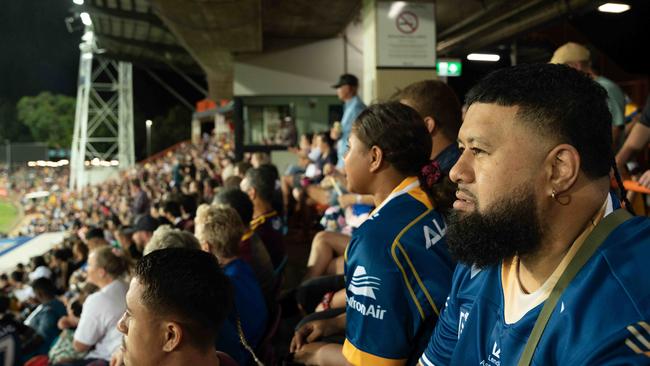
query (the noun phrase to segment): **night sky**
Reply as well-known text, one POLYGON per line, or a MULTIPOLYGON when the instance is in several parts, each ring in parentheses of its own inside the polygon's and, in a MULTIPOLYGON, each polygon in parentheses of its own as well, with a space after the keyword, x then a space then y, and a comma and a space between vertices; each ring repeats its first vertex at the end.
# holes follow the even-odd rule
POLYGON ((64 22, 65 17, 69 16, 68 8, 73 5, 71 1, 23 0, 19 1, 3 1, 0 13, 0 44, 2 48, 0 60, 0 98, 16 100, 25 95, 34 95, 45 90, 72 96, 76 95, 76 80, 78 71, 79 45, 81 32, 69 33, 64 22))
MULTIPOLYGON (((77 30, 70 33, 65 25, 65 18, 72 15, 71 9, 75 7, 71 0, 21 0, 17 1, 3 1, 0 13, 0 43, 2 47, 0 55, 0 99, 14 104, 23 96, 32 96, 44 91, 76 97, 79 59, 80 55, 79 46, 82 34, 80 23, 77 19, 77 30)), ((134 126, 137 158, 142 158, 144 153, 145 120, 163 118, 171 108, 181 104, 170 93, 166 91, 142 69, 134 64, 133 69, 134 115, 134 126)), ((201 100, 203 96, 172 71, 155 70, 156 74, 168 83, 191 103, 201 100)), ((189 132, 190 111, 183 107, 187 113, 182 122, 187 124, 189 132)), ((153 146, 161 149, 165 146, 153 146)))
MULTIPOLYGON (((79 45, 82 32, 78 30, 71 33, 66 29, 65 18, 71 16, 70 10, 75 6, 71 0, 21 0, 19 1, 3 1, 0 17, 0 43, 2 47, 0 59, 0 98, 17 102, 22 96, 35 95, 43 91, 49 91, 76 97, 79 59, 79 45)), ((136 131, 145 120, 165 115, 170 108, 180 103, 139 67, 134 64, 133 71, 133 79, 136 131)), ((201 94, 172 72, 154 71, 192 104, 202 98, 201 94)))

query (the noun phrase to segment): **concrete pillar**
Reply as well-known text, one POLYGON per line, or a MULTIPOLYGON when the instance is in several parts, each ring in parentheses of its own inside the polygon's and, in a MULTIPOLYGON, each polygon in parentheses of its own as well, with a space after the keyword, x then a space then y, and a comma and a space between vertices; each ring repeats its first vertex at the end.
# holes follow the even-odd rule
POLYGON ((194 118, 191 122, 191 142, 196 145, 200 144, 201 138, 201 121, 198 119, 194 118))
MULTIPOLYGON (((364 72, 363 83, 364 87, 362 96, 363 100, 370 103, 387 100, 398 90, 414 82, 426 79, 437 79, 437 75, 435 69, 431 68, 397 67, 382 67, 378 66, 377 20, 378 15, 377 4, 381 1, 375 0, 363 0, 362 13, 364 49, 364 72)), ((426 1, 410 1, 420 3, 433 3, 433 0, 426 1)), ((435 48, 435 43, 431 46, 435 48)))
POLYGON ((234 62, 232 53, 226 50, 211 50, 203 52, 199 62, 206 74, 209 98, 214 101, 219 101, 225 99, 232 99, 234 90, 234 62))

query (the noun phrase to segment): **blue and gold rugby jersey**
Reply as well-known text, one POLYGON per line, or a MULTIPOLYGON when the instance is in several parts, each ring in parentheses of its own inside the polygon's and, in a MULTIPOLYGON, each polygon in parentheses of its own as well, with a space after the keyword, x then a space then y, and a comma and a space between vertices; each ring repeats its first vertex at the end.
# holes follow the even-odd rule
POLYGON ((404 180, 354 233, 347 249, 345 266, 347 302, 346 317, 346 338, 343 349, 343 355, 352 365, 371 365, 376 366, 414 364, 424 349, 432 332, 441 308, 450 290, 451 280, 455 265, 448 253, 445 241, 446 226, 440 213, 434 210, 426 193, 421 189, 417 178, 411 177, 404 180))
MULTIPOLYGON (((648 262, 650 255, 650 219, 642 217, 636 217, 617 227, 583 267, 562 294, 548 322, 532 359, 532 365, 650 365, 650 273, 648 262)), ((514 323, 506 324, 504 317, 504 298, 500 265, 480 269, 459 264, 454 274, 452 289, 429 344, 420 361, 423 366, 458 365, 503 366, 517 364, 544 303, 535 307, 514 323)))

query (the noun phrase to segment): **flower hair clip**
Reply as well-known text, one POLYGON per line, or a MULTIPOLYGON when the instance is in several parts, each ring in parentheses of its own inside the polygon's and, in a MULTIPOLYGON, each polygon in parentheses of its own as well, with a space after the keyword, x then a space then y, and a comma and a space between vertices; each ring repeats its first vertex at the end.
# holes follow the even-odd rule
POLYGON ((421 174, 425 181, 428 187, 431 187, 439 181, 442 176, 442 174, 439 163, 434 160, 430 160, 427 164, 423 166, 421 170, 421 174))

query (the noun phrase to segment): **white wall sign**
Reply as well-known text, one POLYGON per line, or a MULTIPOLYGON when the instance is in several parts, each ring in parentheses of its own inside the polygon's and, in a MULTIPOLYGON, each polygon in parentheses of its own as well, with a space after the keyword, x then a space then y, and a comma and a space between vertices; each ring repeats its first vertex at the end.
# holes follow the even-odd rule
POLYGON ((377 2, 377 67, 427 67, 434 68, 436 64, 435 55, 436 40, 434 7, 434 3, 416 3, 399 1, 391 2, 377 2))

